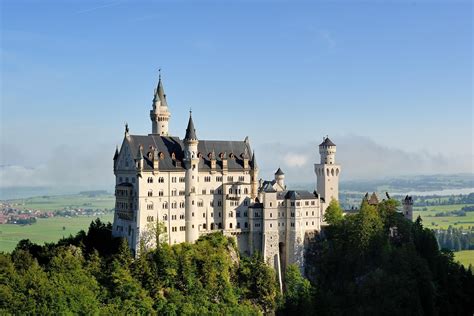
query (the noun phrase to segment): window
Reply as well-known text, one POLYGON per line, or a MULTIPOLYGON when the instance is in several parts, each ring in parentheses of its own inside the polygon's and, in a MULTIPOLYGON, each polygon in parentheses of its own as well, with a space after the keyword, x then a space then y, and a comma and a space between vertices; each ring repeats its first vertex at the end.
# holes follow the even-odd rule
POLYGON ((159 177, 158 180, 159 183, 164 183, 164 178, 163 177, 159 177))
POLYGON ((210 194, 214 194, 214 189, 211 189, 210 192, 210 194))
POLYGON ((232 230, 233 226, 232 223, 229 223, 229 228, 231 228, 232 230))
POLYGON ((179 182, 184 183, 185 181, 185 177, 180 177, 179 180, 179 182))
POLYGON ((218 206, 222 206, 222 203, 219 199, 218 204, 218 206))
POLYGON ((233 211, 229 212, 229 217, 231 217, 232 219, 233 215, 233 212, 231 212, 233 211))
POLYGON ((177 202, 174 201, 173 203, 172 201, 171 208, 176 209, 177 207, 177 202))
POLYGON ((176 183, 177 182, 177 178, 176 177, 172 177, 172 183, 176 183))
POLYGON ((202 191, 202 195, 206 195, 207 192, 206 189, 203 189, 202 191))
POLYGON ((164 196, 164 192, 165 191, 161 190, 158 192, 158 196, 164 196))
POLYGON ((148 177, 147 179, 147 183, 153 183, 153 178, 152 177, 148 177))
POLYGON ((233 176, 228 176, 227 179, 228 182, 233 182, 233 176))
POLYGON ((180 190, 179 193, 180 196, 184 196, 185 195, 185 191, 184 190, 180 190))
POLYGON ((248 223, 246 221, 244 224, 245 229, 246 228, 248 228, 248 223))
POLYGON ((236 213, 236 217, 239 218, 240 218, 240 211, 237 211, 236 213))
POLYGON ((270 218, 272 218, 272 213, 270 213, 270 218))
POLYGON ((311 205, 315 205, 315 201, 311 201, 311 205))
POLYGON ((205 213, 203 213, 203 218, 205 218, 205 213))
POLYGON ((244 194, 248 194, 248 188, 244 188, 244 194))
POLYGON ((180 214, 180 219, 185 219, 185 215, 184 214, 180 214))
POLYGON ((244 200, 243 204, 245 205, 243 206, 248 206, 248 200, 244 200))
POLYGON ((214 205, 214 203, 211 199, 210 204, 210 206, 213 207, 214 205))
POLYGON ((148 191, 148 195, 149 197, 153 196, 153 191, 151 190, 148 191))
POLYGON ((147 222, 153 222, 154 220, 154 216, 147 216, 147 222))
POLYGON ((185 202, 180 202, 179 208, 180 207, 181 208, 185 208, 185 202))
POLYGON ((269 206, 272 207, 272 202, 269 202, 269 206))
POLYGON ((152 204, 151 202, 147 204, 147 210, 153 210, 153 202, 152 204))
POLYGON ((239 176, 239 181, 241 182, 245 181, 245 177, 243 176, 239 176))
POLYGON ((222 189, 218 189, 218 194, 222 194, 222 189))
POLYGON ((177 194, 177 189, 173 189, 171 192, 172 197, 173 196, 176 196, 177 194))
POLYGON ((211 177, 209 176, 205 176, 204 178, 204 182, 211 182, 211 177))
POLYGON ((163 204, 163 209, 167 209, 168 208, 168 204, 169 203, 165 202, 163 204))
POLYGON ((240 229, 240 222, 237 223, 237 228, 240 229))
POLYGON ((203 207, 203 203, 204 204, 202 200, 201 200, 199 201, 198 202, 198 207, 203 207))
POLYGON ((166 221, 167 221, 167 215, 165 215, 167 214, 163 215, 163 220, 166 221))
POLYGON ((247 217, 247 212, 244 212, 244 217, 247 217))

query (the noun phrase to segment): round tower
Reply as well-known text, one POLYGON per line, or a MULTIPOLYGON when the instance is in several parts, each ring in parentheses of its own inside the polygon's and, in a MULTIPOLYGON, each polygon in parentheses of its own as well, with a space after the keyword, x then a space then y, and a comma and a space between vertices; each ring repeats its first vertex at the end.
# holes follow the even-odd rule
POLYGON ((319 146, 319 151, 321 160, 320 163, 323 164, 335 164, 336 145, 327 137, 325 137, 324 139, 323 137, 323 141, 319 146))
POLYGON ((152 122, 152 134, 157 134, 161 136, 169 136, 169 119, 171 116, 170 112, 168 111, 168 107, 161 78, 161 72, 160 72, 158 85, 155 90, 152 108, 150 112, 150 118, 152 122))
POLYGON ((275 180, 278 185, 284 190, 285 188, 284 179, 285 181, 285 175, 281 168, 278 168, 274 175, 275 175, 275 180))
POLYGON ((407 195, 403 201, 402 200, 403 208, 403 214, 405 218, 411 221, 413 221, 413 199, 412 197, 407 195))
POLYGON ((183 159, 185 170, 185 210, 186 242, 194 243, 199 237, 198 223, 197 219, 198 213, 197 201, 198 183, 198 168, 199 164, 198 151, 198 144, 199 142, 197 138, 193 122, 191 112, 190 115, 184 141, 184 159, 183 159))
POLYGON ((341 166, 336 164, 335 153, 336 155, 336 146, 327 136, 319 146, 320 159, 320 163, 314 165, 314 169, 317 179, 317 192, 324 201, 324 210, 333 198, 338 200, 338 195, 339 175, 341 170, 341 166))

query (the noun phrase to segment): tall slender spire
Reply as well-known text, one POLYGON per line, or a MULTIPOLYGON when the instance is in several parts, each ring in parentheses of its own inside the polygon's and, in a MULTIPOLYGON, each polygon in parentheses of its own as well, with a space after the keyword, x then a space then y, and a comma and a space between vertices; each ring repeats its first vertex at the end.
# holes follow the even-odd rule
POLYGON ((163 136, 169 136, 169 119, 171 115, 168 110, 168 106, 161 76, 161 69, 159 69, 159 78, 157 86, 154 92, 154 96, 153 100, 152 109, 150 112, 150 118, 152 122, 152 134, 157 134, 163 136))
POLYGON ((186 128, 185 140, 197 140, 196 132, 195 130, 193 121, 192 116, 192 111, 190 111, 190 114, 187 129, 186 128))

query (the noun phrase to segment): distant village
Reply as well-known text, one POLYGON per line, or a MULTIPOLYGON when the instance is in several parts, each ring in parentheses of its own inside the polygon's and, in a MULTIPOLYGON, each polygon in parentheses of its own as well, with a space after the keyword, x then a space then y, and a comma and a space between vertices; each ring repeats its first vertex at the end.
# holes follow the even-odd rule
POLYGON ((92 216, 99 216, 114 211, 111 209, 101 209, 83 208, 61 209, 62 210, 45 211, 33 209, 26 209, 20 208, 20 205, 7 201, 0 201, 0 224, 6 224, 29 225, 36 223, 38 218, 65 217, 92 216))

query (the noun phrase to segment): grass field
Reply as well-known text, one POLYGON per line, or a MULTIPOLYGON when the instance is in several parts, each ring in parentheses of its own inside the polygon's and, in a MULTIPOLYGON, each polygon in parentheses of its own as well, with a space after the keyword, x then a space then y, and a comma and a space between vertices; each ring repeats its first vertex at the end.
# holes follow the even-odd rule
POLYGON ((447 205, 431 206, 427 207, 429 211, 421 211, 421 208, 414 208, 414 220, 420 215, 423 221, 423 226, 430 228, 436 228, 447 229, 449 225, 457 228, 462 227, 466 228, 470 226, 474 226, 474 212, 467 212, 465 216, 456 216, 436 217, 435 214, 441 212, 449 211, 458 210, 465 206, 472 206, 472 204, 460 204, 456 205, 447 205))
MULTIPOLYGON (((95 217, 87 217, 55 217, 43 219, 38 219, 36 224, 23 226, 11 224, 6 224, 0 225, 0 251, 6 251, 8 252, 14 249, 17 243, 22 239, 29 239, 33 242, 40 244, 47 242, 55 242, 64 236, 74 235, 81 230, 87 230, 91 222, 97 218, 95 217)), ((103 221, 108 222, 112 222, 113 218, 113 214, 112 213, 98 217, 103 221)))
POLYGON ((462 251, 456 252, 454 254, 456 262, 457 261, 458 261, 466 267, 469 267, 470 263, 473 267, 474 265, 474 250, 466 250, 462 251))
POLYGON ((47 211, 51 211, 67 209, 87 208, 94 209, 110 209, 114 207, 115 199, 114 195, 101 195, 92 197, 85 195, 76 194, 74 195, 46 196, 33 197, 24 199, 8 200, 13 206, 19 209, 47 211))

